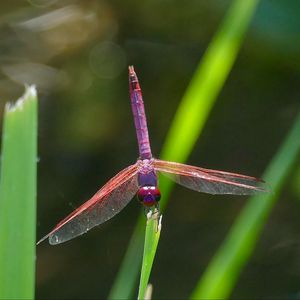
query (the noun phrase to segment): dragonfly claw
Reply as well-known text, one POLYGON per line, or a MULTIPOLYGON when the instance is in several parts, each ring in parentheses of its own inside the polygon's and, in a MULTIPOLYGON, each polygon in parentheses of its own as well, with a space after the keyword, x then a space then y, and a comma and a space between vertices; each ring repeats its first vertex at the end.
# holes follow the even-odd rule
POLYGON ((160 215, 157 228, 157 231, 161 231, 162 225, 162 215, 160 215))
POLYGON ((147 220, 151 219, 152 215, 152 210, 151 209, 147 212, 146 217, 147 215, 147 220))

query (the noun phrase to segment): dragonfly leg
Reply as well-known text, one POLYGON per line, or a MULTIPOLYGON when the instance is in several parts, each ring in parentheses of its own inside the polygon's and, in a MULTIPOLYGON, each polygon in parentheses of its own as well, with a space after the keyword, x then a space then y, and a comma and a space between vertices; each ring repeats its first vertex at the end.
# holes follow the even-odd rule
POLYGON ((160 207, 159 202, 156 202, 155 206, 155 210, 159 213, 160 211, 160 207))
POLYGON ((153 212, 151 208, 149 208, 147 214, 146 212, 147 220, 148 220, 152 218, 153 214, 153 212))
POLYGON ((159 205, 158 202, 155 206, 149 207, 144 207, 144 213, 148 220, 152 219, 157 220, 157 225, 156 232, 161 230, 161 226, 162 216, 159 209, 159 205))
POLYGON ((151 207, 149 207, 143 206, 144 210, 144 214, 146 218, 147 216, 147 219, 150 219, 152 215, 152 211, 151 207))
POLYGON ((161 229, 162 214, 160 212, 159 208, 157 207, 156 206, 152 215, 152 218, 156 220, 157 221, 157 225, 156 232, 160 231, 161 229))
POLYGON ((155 205, 155 206, 152 213, 152 218, 156 220, 157 220, 157 225, 156 232, 160 231, 161 229, 162 214, 160 212, 159 205, 158 201, 155 205))

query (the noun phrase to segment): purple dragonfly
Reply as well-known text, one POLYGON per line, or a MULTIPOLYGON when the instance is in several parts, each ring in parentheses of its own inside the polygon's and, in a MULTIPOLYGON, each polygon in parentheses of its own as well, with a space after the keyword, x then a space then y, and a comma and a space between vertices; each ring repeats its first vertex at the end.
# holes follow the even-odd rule
POLYGON ((50 244, 58 244, 69 240, 85 233, 92 228, 108 220, 121 211, 129 202, 136 195, 145 208, 157 207, 161 196, 158 186, 157 173, 161 173, 167 175, 177 183, 193 190, 213 194, 226 194, 245 195, 267 191, 263 186, 263 181, 254 177, 215 170, 206 169, 174 162, 160 160, 152 157, 142 94, 138 80, 135 72, 133 66, 129 66, 129 84, 131 103, 138 143, 139 151, 139 157, 136 163, 124 169, 111 179, 90 199, 83 204, 55 226, 53 230, 39 241, 39 243, 48 238, 50 244))

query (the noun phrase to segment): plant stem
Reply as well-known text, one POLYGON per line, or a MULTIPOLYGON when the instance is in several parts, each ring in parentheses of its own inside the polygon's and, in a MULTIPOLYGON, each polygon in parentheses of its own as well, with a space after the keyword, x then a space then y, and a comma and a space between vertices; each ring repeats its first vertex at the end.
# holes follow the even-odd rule
MULTIPOLYGON (((161 228, 161 219, 162 217, 157 210, 147 219, 145 238, 144 249, 142 265, 140 281, 138 299, 144 299, 152 267, 160 236, 161 228)), ((152 213, 152 209, 150 212, 152 213)))

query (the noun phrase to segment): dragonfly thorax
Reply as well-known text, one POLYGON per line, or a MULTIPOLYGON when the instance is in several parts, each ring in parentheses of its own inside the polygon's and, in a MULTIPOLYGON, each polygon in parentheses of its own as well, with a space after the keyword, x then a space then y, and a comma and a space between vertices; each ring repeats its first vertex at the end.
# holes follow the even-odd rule
POLYGON ((159 191, 158 187, 154 186, 142 186, 144 187, 140 187, 137 193, 137 196, 140 202, 144 205, 150 207, 156 205, 159 201, 161 197, 160 191, 159 191))

